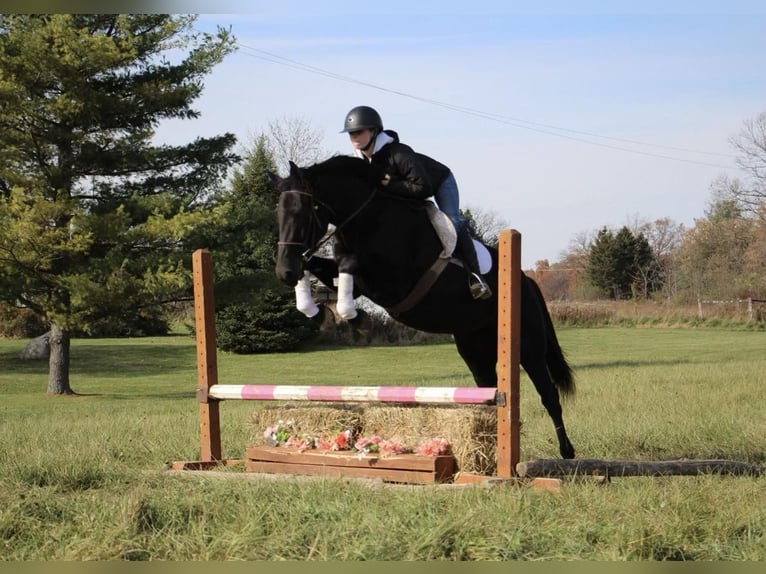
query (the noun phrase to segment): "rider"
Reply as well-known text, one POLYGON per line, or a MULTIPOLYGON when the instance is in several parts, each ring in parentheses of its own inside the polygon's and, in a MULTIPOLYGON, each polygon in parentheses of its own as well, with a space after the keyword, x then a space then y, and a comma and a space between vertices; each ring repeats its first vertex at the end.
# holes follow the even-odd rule
POLYGON ((457 248, 470 273, 469 280, 470 292, 475 299, 485 299, 491 297, 491 290, 480 274, 477 256, 466 221, 459 215, 459 192, 455 177, 447 166, 425 155, 416 152, 410 147, 400 142, 397 133, 392 130, 384 130, 381 118, 376 110, 367 106, 356 106, 346 114, 344 129, 339 133, 348 133, 356 156, 364 159, 381 168, 384 174, 381 184, 392 194, 422 199, 433 196, 438 206, 451 220, 457 233, 457 248))

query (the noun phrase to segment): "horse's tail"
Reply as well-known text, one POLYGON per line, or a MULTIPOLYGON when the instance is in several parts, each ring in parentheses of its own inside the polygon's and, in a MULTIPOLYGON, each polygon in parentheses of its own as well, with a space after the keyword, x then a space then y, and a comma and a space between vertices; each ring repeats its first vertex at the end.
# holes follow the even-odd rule
POLYGON ((540 287, 534 279, 530 278, 529 282, 532 287, 534 292, 540 303, 542 313, 545 326, 547 348, 546 359, 547 366, 555 385, 562 394, 566 396, 574 396, 576 387, 575 384, 573 371, 567 361, 564 353, 560 346, 550 314, 540 287))

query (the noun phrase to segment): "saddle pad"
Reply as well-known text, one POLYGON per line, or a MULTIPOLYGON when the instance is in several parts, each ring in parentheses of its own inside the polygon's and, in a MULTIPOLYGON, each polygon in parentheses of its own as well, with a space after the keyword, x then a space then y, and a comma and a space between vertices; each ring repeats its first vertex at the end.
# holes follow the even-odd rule
MULTIPOLYGON (((443 249, 439 257, 442 258, 448 258, 452 256, 456 247, 457 237, 453 223, 445 213, 441 211, 435 203, 431 202, 427 202, 426 209, 429 219, 437 234, 442 244, 443 249)), ((485 246, 477 240, 472 238, 477 256, 481 275, 488 273, 492 267, 491 255, 485 246)))
POLYGON ((457 237, 454 226, 448 216, 441 211, 435 203, 428 201, 426 204, 426 209, 429 219, 441 242, 443 249, 439 256, 441 258, 449 258, 454 252, 457 240, 457 237))

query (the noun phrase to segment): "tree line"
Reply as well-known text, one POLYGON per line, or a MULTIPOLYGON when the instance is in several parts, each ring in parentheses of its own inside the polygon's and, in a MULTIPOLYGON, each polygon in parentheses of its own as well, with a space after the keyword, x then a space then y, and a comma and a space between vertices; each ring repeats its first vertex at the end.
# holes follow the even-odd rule
POLYGON ((619 228, 603 227, 592 237, 577 237, 560 260, 552 264, 543 259, 527 272, 538 280, 548 300, 597 299, 658 299, 683 304, 705 299, 730 300, 766 297, 766 111, 752 119, 746 120, 741 131, 729 141, 737 152, 737 162, 745 177, 740 178, 720 177, 711 183, 710 199, 703 215, 688 228, 667 218, 650 221, 637 221, 619 228))

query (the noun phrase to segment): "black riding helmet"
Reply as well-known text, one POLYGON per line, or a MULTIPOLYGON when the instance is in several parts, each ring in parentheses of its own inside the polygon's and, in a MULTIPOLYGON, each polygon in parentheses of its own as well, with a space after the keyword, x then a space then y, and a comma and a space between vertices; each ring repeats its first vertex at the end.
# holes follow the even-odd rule
POLYGON ((340 133, 352 132, 364 129, 373 129, 379 132, 383 130, 382 119, 376 110, 367 106, 357 106, 348 112, 345 119, 344 129, 340 133))

